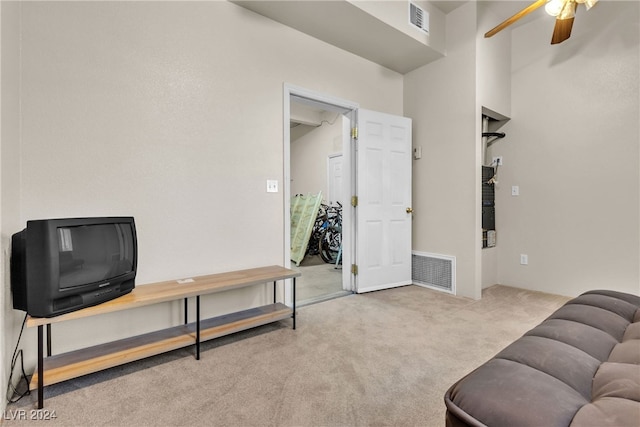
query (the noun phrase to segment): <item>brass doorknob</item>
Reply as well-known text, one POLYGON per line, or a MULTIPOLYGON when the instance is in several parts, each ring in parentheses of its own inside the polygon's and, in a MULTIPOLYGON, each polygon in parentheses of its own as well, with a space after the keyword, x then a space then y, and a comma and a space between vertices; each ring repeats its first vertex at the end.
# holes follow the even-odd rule
POLYGON ((407 213, 412 213, 413 211, 414 210, 410 207, 407 207, 406 210, 407 213))

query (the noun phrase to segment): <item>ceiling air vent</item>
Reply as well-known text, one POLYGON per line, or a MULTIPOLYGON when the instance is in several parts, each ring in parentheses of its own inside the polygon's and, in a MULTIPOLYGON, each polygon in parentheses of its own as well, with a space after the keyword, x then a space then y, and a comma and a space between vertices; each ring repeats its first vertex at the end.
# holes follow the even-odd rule
POLYGON ((428 34, 429 32, 429 13, 413 3, 409 2, 409 18, 410 24, 414 26, 420 30, 428 34))

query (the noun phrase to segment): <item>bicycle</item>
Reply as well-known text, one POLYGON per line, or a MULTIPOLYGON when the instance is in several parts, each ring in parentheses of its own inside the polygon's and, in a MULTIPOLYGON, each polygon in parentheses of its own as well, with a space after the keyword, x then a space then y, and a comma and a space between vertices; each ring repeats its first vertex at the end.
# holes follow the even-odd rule
POLYGON ((321 204, 319 208, 309 240, 307 247, 306 254, 312 256, 320 254, 319 244, 323 231, 323 226, 326 221, 326 210, 328 207, 327 205, 321 204))
POLYGON ((325 262, 337 265, 341 263, 342 235, 342 206, 338 201, 336 206, 325 206, 325 216, 324 221, 321 227, 321 232, 318 244, 318 248, 320 256, 325 262))

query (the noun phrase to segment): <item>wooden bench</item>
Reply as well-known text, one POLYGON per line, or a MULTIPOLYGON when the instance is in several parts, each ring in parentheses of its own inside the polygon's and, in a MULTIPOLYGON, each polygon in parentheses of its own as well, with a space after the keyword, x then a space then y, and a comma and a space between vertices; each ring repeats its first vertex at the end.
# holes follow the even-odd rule
POLYGON ((270 266, 162 282, 137 286, 131 293, 101 304, 51 318, 27 317, 27 327, 38 327, 38 367, 30 382, 30 390, 38 388, 38 408, 43 408, 44 400, 43 394, 44 386, 53 384, 194 344, 196 349, 196 360, 200 355, 200 342, 285 319, 291 318, 295 330, 295 280, 301 273, 279 266, 270 266), (56 355, 51 355, 51 324, 171 301, 185 299, 185 324, 132 337, 56 355), (200 320, 200 296, 262 284, 273 282, 273 303, 217 317, 200 320), (292 308, 276 301, 276 282, 292 278, 292 308), (188 323, 187 299, 191 297, 196 297, 196 321, 188 323), (47 358, 44 357, 44 326, 47 326, 47 358))

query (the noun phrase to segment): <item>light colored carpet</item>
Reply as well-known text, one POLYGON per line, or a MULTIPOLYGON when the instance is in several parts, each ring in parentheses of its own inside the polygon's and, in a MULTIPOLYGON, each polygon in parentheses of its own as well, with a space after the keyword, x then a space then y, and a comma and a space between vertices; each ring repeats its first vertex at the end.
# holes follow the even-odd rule
MULTIPOLYGON (((449 386, 540 322, 565 302, 567 298, 495 285, 485 291, 482 300, 474 301, 415 286, 405 287, 345 297, 299 308, 297 330, 291 330, 289 320, 205 343, 199 362, 193 358, 193 349, 184 349, 45 388, 45 409, 55 412, 57 419, 45 423, 49 426, 146 425, 227 426, 443 426, 445 410, 443 396, 449 386)), ((34 394, 8 407, 7 411, 34 409, 38 397, 34 394)), ((43 425, 43 421, 5 421, 2 426, 43 425)))

